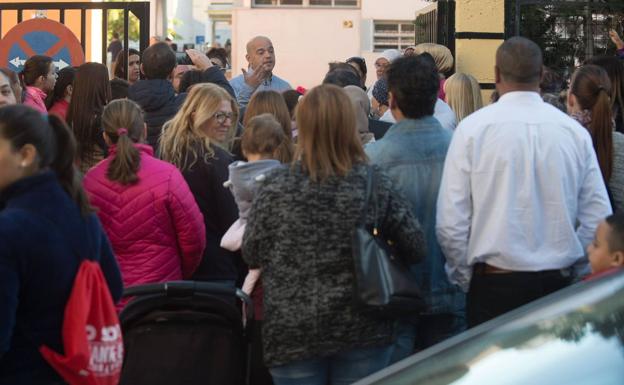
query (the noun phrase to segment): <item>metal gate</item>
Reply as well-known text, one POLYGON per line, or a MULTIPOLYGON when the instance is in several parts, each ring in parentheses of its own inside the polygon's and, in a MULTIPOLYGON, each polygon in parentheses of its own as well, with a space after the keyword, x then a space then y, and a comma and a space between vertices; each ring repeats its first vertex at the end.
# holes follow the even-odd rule
POLYGON ((427 7, 419 12, 416 16, 415 23, 415 40, 416 44, 425 43, 435 43, 443 45, 449 48, 454 56, 455 52, 455 0, 439 0, 431 7, 427 7))
POLYGON ((130 14, 134 15, 138 20, 140 24, 139 33, 139 46, 141 51, 147 48, 149 43, 150 19, 150 4, 146 1, 139 2, 100 2, 96 3, 86 2, 65 3, 57 2, 45 2, 37 3, 33 2, 15 3, 0 3, 0 33, 2 30, 2 16, 4 12, 11 11, 16 11, 10 13, 16 13, 16 24, 22 22, 25 11, 52 11, 59 14, 58 20, 61 24, 65 24, 66 14, 72 11, 79 11, 80 19, 80 43, 84 52, 86 47, 86 32, 87 10, 102 10, 102 63, 106 65, 107 49, 108 17, 108 10, 119 10, 123 11, 123 48, 127 57, 129 44, 129 22, 130 14))
POLYGON ((505 0, 505 37, 521 35, 534 41, 543 49, 545 65, 567 72, 572 71, 574 67, 584 62, 587 58, 597 55, 612 55, 615 47, 610 42, 608 34, 609 29, 616 29, 621 35, 624 31, 624 1, 620 0, 613 1, 603 0, 594 1, 564 0, 557 1, 535 0, 505 0))

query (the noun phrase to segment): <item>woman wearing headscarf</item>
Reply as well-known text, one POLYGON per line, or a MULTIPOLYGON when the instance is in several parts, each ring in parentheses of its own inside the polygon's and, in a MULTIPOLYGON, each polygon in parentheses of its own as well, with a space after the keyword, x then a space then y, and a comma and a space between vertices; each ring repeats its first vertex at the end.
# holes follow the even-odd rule
POLYGON ((433 43, 423 43, 413 47, 413 54, 418 55, 424 53, 430 54, 434 59, 440 78, 440 84, 438 98, 442 100, 445 100, 444 84, 449 73, 453 71, 454 61, 451 51, 446 47, 442 45, 433 43))

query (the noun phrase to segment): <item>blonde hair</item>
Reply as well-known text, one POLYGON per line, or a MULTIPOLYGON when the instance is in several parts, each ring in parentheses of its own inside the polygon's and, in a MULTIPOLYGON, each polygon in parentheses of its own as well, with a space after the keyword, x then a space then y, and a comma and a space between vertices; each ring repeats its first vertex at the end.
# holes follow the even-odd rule
POLYGON ((241 143, 242 150, 245 155, 252 154, 257 154, 278 160, 283 163, 291 163, 293 154, 291 142, 283 131, 282 127, 275 117, 269 113, 264 113, 249 119, 242 136, 241 143))
POLYGON ((145 126, 143 113, 139 105, 132 101, 127 99, 118 99, 110 102, 104 109, 101 118, 101 123, 104 131, 112 143, 116 144, 116 151, 115 155, 109 164, 106 175, 109 180, 116 181, 123 185, 135 184, 138 180, 137 173, 140 166, 140 152, 134 147, 134 143, 140 142, 143 138, 145 130, 145 126))
POLYGON ((261 114, 268 113, 272 114, 281 126, 289 144, 289 148, 285 148, 286 151, 290 150, 289 159, 292 160, 293 153, 292 142, 292 124, 289 110, 284 98, 280 93, 270 90, 255 92, 245 110, 245 115, 243 121, 243 127, 246 128, 249 123, 250 119, 261 114))
POLYGON ((230 101, 233 115, 229 138, 236 128, 238 120, 238 107, 236 102, 227 91, 217 85, 208 83, 195 84, 192 88, 180 110, 173 118, 164 125, 160 143, 160 154, 161 158, 177 166, 180 170, 184 171, 192 167, 200 157, 206 161, 215 154, 211 147, 212 141, 200 128, 218 112, 223 101, 230 101), (198 143, 200 150, 196 150, 198 143))
POLYGON ((453 69, 454 60, 451 51, 446 47, 442 45, 433 43, 421 43, 414 47, 414 55, 419 55, 426 52, 430 54, 433 58, 435 62, 437 68, 440 74, 443 75, 449 72, 453 69))
POLYGON ((298 142, 295 154, 295 159, 301 159, 303 168, 309 175, 312 181, 321 182, 333 175, 343 176, 347 174, 357 162, 365 162, 367 159, 357 133, 354 108, 347 94, 339 87, 332 85, 320 85, 308 91, 298 104, 297 111, 298 142))
POLYGON ((446 80, 444 87, 447 102, 451 108, 455 113, 458 122, 479 109, 483 107, 482 95, 479 84, 475 78, 468 74, 460 73, 456 73, 446 80))

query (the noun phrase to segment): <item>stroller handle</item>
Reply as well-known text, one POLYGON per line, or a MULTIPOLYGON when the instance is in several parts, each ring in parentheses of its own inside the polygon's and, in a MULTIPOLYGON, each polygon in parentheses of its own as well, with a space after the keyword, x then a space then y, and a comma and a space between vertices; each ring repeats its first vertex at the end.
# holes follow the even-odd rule
POLYGON ((242 301, 246 309, 246 319, 253 319, 253 304, 251 298, 244 292, 240 289, 232 286, 211 282, 185 281, 169 281, 169 282, 149 284, 133 286, 125 288, 122 296, 127 297, 143 295, 152 295, 163 294, 172 297, 180 297, 191 296, 195 294, 218 294, 233 296, 242 301))

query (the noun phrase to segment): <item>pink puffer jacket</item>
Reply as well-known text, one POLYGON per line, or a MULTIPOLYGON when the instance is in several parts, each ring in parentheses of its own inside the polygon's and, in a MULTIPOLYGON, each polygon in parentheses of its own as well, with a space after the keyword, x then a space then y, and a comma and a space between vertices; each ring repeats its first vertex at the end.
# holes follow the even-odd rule
POLYGON ((115 147, 108 148, 110 155, 90 170, 84 178, 84 186, 110 240, 121 270, 125 287, 146 283, 154 283, 190 277, 199 264, 205 247, 205 229, 202 215, 186 182, 175 166, 154 158, 152 149, 149 145, 135 144, 141 155, 141 161, 138 173, 138 183, 125 186, 110 180, 105 176, 110 162, 115 155, 115 147))

